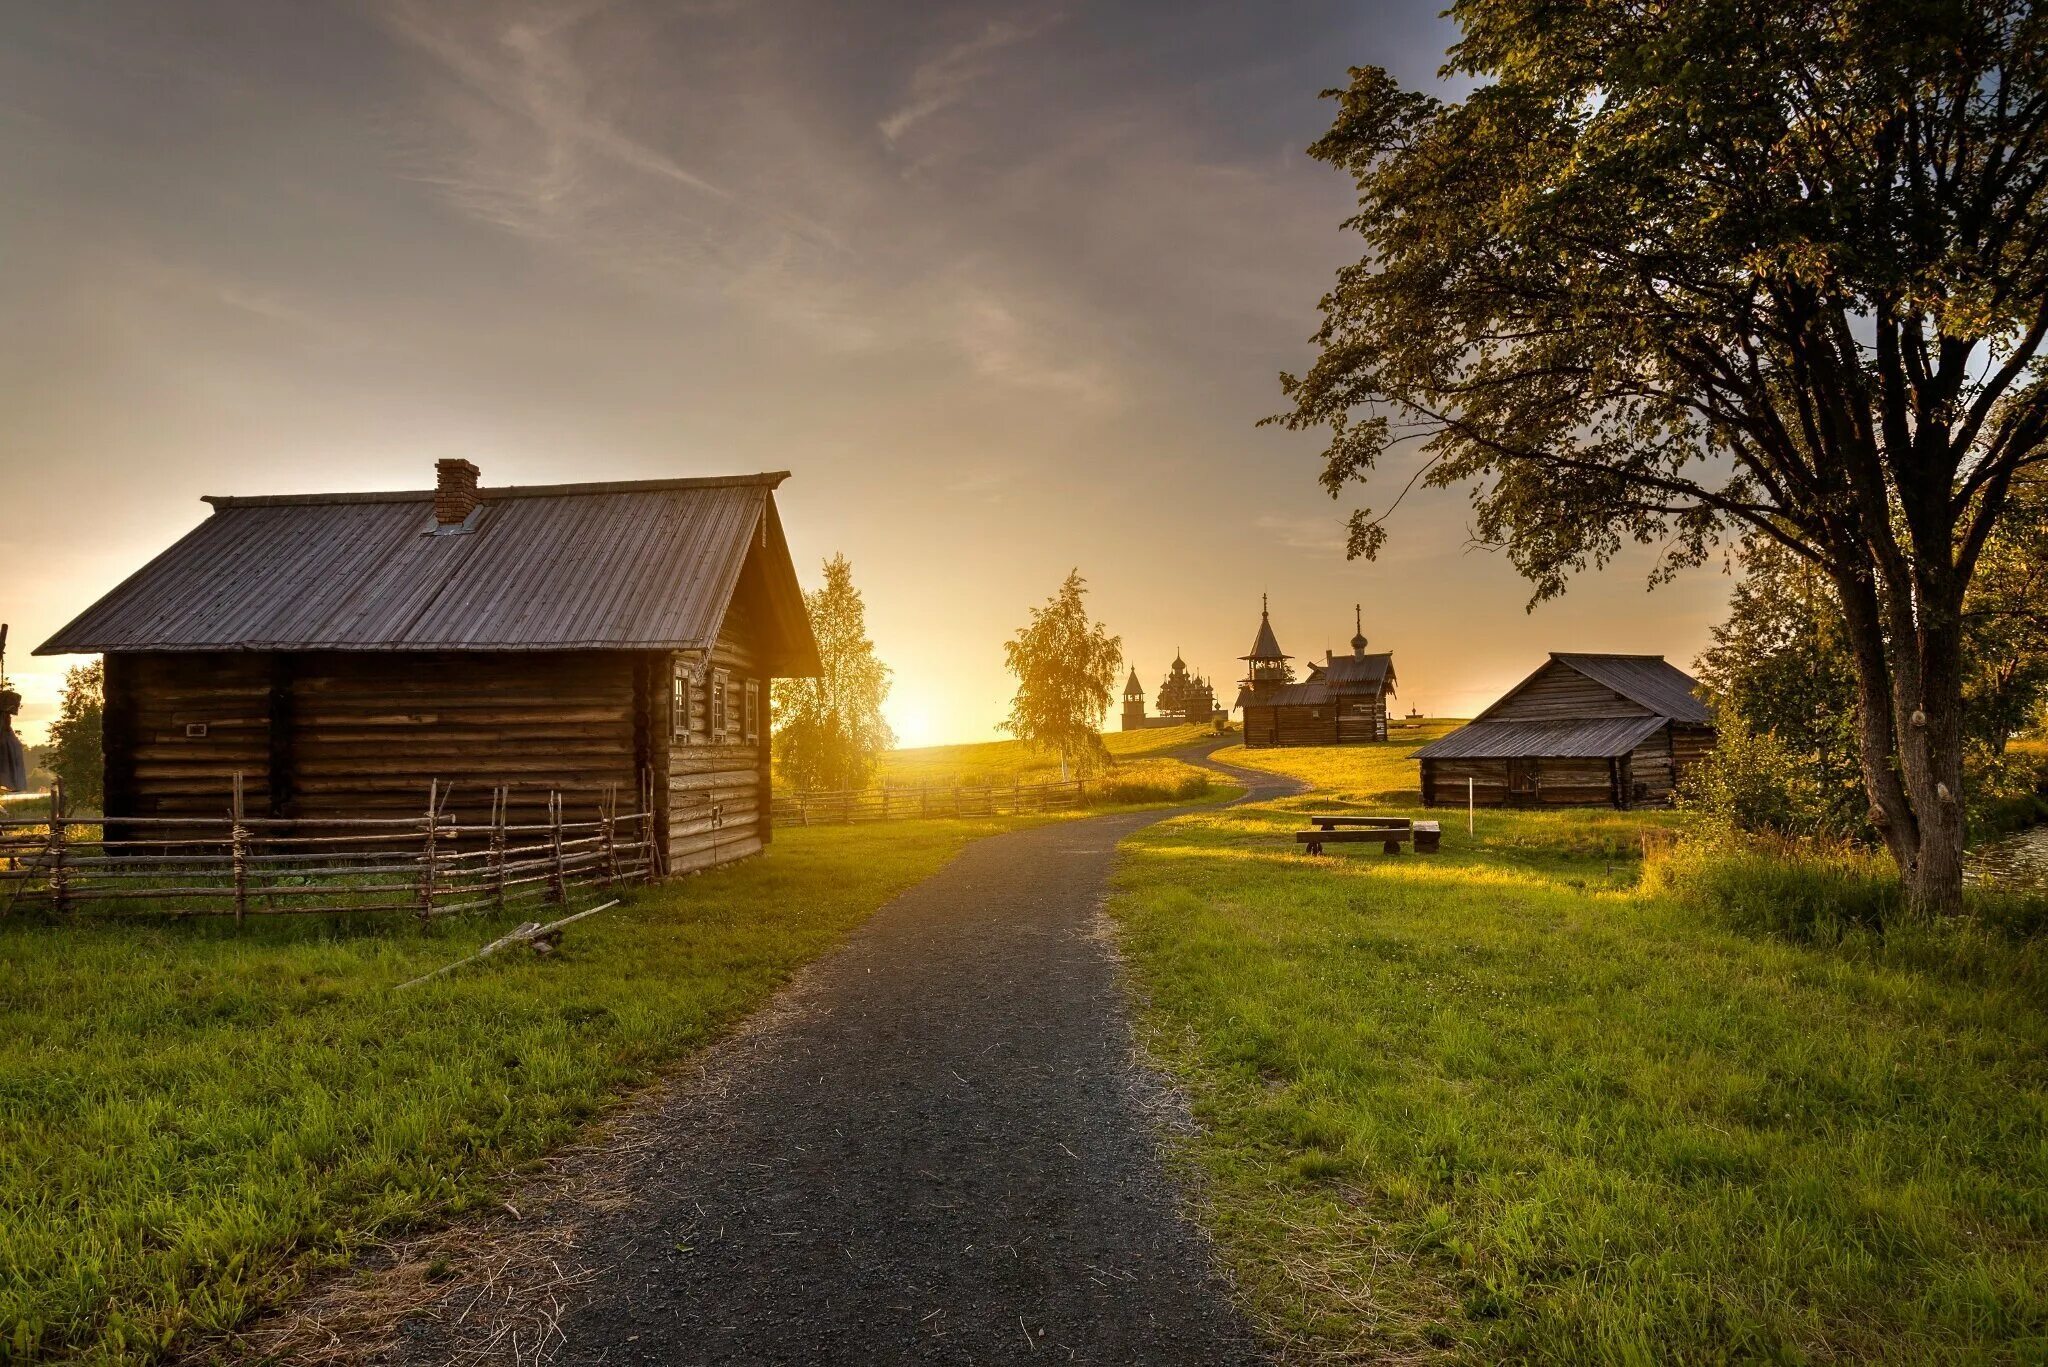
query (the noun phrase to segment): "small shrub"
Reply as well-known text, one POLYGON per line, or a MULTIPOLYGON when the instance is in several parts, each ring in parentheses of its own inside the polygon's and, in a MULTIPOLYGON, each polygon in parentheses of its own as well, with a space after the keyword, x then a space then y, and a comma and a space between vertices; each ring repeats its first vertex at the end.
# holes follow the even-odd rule
POLYGON ((1882 932, 1904 906, 1903 891, 1895 874, 1877 858, 1855 847, 1710 834, 1680 842, 1646 867, 1645 886, 1651 890, 1668 890, 1683 902, 1716 915, 1739 928, 1773 934, 1802 943, 1837 943, 1850 931, 1882 932))
POLYGON ((1098 786, 1097 790, 1103 803, 1115 805, 1194 800, 1207 795, 1212 788, 1208 774, 1196 773, 1175 780, 1111 779, 1098 786))
POLYGON ((1816 766, 1781 744, 1773 734, 1752 731, 1735 717, 1722 716, 1715 750, 1683 774, 1676 805, 1697 813, 1721 830, 1787 836, 1849 837, 1861 830, 1860 786, 1833 786, 1821 777, 1816 766))

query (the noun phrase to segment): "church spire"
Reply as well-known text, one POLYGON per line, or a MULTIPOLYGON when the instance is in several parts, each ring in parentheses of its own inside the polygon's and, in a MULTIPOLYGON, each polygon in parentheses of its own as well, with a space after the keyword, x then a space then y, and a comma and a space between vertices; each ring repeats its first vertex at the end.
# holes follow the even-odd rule
POLYGON ((1355 633, 1351 641, 1354 656, 1362 657, 1368 643, 1362 629, 1362 604, 1355 604, 1355 633))

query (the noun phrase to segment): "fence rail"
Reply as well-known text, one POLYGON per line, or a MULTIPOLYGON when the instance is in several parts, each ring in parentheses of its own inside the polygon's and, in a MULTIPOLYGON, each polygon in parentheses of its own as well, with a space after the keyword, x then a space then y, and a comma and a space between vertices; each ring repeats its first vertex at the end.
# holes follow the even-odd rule
POLYGON ((1086 805, 1087 779, 1026 784, 988 785, 900 786, 858 790, 815 791, 779 794, 771 800, 774 820, 797 825, 840 824, 935 817, 1000 815, 1062 810, 1086 805))
POLYGON ((651 808, 621 813, 614 793, 587 819, 569 819, 560 794, 550 793, 545 822, 510 823, 508 789, 493 789, 489 822, 465 825, 446 813, 448 788, 430 783, 419 817, 290 819, 248 816, 243 809, 241 776, 236 776, 226 817, 111 817, 66 815, 61 787, 53 786, 48 818, 0 819, 0 915, 19 907, 45 907, 63 913, 94 905, 156 914, 233 916, 406 911, 422 919, 503 908, 534 899, 566 905, 571 889, 650 880, 661 872, 651 808))

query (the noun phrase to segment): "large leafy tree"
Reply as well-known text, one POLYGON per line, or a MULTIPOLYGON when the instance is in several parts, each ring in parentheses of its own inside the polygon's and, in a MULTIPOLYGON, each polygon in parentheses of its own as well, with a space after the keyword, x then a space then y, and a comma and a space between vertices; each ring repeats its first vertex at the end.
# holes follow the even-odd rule
POLYGON ((889 692, 890 669, 880 661, 866 632, 864 603, 844 555, 837 555, 824 564, 824 584, 806 595, 806 603, 822 669, 818 677, 777 680, 773 693, 777 723, 773 743, 777 763, 790 782, 800 789, 850 789, 867 785, 880 755, 896 742, 881 710, 889 692))
MULTIPOLYGON (((2048 458, 2048 79, 2048 23, 2028 0, 1458 0, 1449 74, 1475 84, 1458 102, 1401 89, 1380 69, 1356 69, 1332 129, 1311 151, 1355 177, 1365 253, 1324 299, 1319 358, 1307 375, 1283 377, 1291 426, 1330 429, 1323 482, 1333 496, 1409 448, 1425 483, 1471 487, 1480 538, 1503 546, 1542 600, 1635 541, 1659 549, 1661 576, 1700 562, 1731 529, 1767 537, 1817 568, 1836 590, 1858 682, 1858 762, 1876 823, 1920 907, 1946 909, 1960 901, 1963 601, 2018 474, 2048 458)), ((1351 518, 1350 551, 1371 556, 1384 536, 1381 516, 1363 508, 1351 518)))
POLYGON ((1074 767, 1085 774, 1108 756, 1098 730, 1111 701, 1123 661, 1120 638, 1108 634, 1104 626, 1090 619, 1085 602, 1085 581, 1075 569, 1044 607, 1032 609, 1030 621, 1005 646, 1007 668, 1019 679, 1010 714, 1002 727, 1026 742, 1060 754, 1063 778, 1074 767))

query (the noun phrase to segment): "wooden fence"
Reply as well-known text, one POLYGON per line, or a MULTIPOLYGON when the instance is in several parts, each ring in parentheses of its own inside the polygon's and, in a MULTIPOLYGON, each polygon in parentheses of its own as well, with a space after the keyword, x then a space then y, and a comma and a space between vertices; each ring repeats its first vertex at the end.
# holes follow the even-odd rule
POLYGON ((410 912, 420 918, 502 909, 532 899, 565 905, 573 888, 650 880, 662 871, 649 811, 620 812, 614 795, 590 819, 568 820, 560 794, 550 794, 545 822, 509 823, 507 789, 493 790, 489 822, 465 825, 447 814, 447 789, 431 784, 420 817, 297 820, 247 816, 237 775, 230 810, 223 818, 66 816, 61 787, 52 787, 50 818, 0 819, 0 913, 37 905, 60 913, 96 905, 154 914, 247 916, 288 913, 410 912))
POLYGON ((1087 779, 1012 785, 887 787, 861 790, 799 792, 774 796, 772 806, 774 820, 787 824, 814 825, 941 817, 1030 813, 1069 809, 1086 804, 1087 779))

